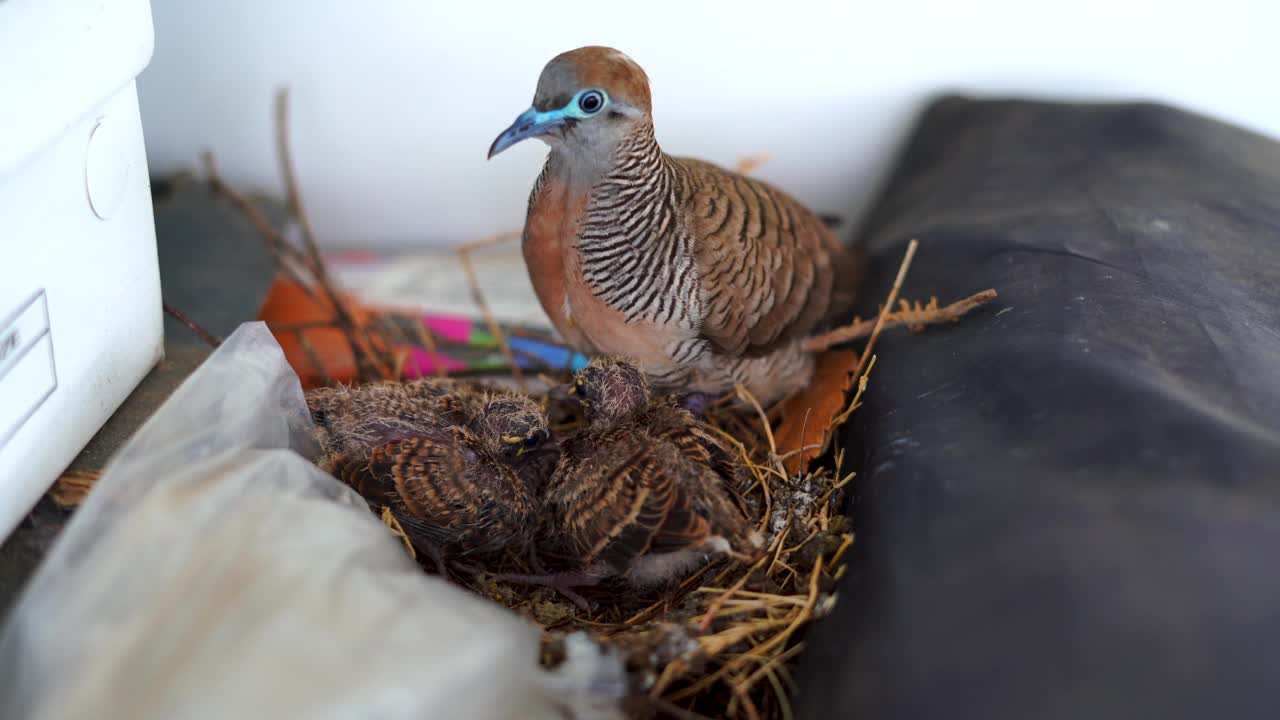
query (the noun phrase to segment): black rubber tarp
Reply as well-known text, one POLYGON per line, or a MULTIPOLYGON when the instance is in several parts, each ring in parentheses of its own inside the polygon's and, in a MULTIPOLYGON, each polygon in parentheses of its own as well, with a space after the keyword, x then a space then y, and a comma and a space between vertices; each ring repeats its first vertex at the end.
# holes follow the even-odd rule
POLYGON ((902 296, 950 301, 989 286, 1000 299, 960 323, 917 334, 885 333, 866 399, 844 437, 862 468, 851 507, 859 537, 835 612, 808 635, 798 707, 802 718, 1273 718, 1280 712, 1280 143, 1200 117, 1155 105, 1084 106, 946 98, 927 111, 868 222, 863 236, 877 261, 867 287, 865 314, 885 295, 909 238, 922 242, 902 296))

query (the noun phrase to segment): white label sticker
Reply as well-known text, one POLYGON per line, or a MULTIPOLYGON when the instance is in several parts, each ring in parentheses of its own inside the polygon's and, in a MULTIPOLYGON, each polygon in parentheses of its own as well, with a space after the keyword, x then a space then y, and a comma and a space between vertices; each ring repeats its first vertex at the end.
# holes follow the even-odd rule
POLYGON ((50 395, 56 390, 57 382, 46 297, 42 289, 0 322, 0 449, 4 446, 50 395))

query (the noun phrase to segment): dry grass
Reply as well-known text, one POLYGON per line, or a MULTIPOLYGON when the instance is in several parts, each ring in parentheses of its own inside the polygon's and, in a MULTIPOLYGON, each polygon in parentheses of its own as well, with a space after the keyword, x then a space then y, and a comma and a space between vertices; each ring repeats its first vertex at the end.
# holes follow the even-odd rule
MULTIPOLYGON (((738 450, 750 477, 745 497, 767 542, 767 552, 751 567, 727 559, 707 566, 673 587, 644 598, 607 586, 584 592, 596 608, 588 615, 548 588, 494 581, 490 573, 454 575, 453 581, 506 606, 544 628, 546 662, 553 664, 561 655, 561 639, 568 633, 584 631, 621 652, 626 661, 634 693, 627 706, 633 716, 764 718, 790 718, 795 665, 803 646, 801 639, 809 624, 829 612, 835 603, 834 590, 855 537, 843 513, 845 489, 855 475, 845 467, 843 451, 837 447, 825 464, 793 477, 783 472, 781 459, 769 445, 770 426, 762 411, 718 408, 706 420, 738 450)), ((868 382, 864 373, 843 417, 858 407, 868 382)), ((495 573, 522 566, 524 559, 513 557, 489 569, 495 573)), ((382 517, 393 533, 404 536, 387 512, 382 517)))

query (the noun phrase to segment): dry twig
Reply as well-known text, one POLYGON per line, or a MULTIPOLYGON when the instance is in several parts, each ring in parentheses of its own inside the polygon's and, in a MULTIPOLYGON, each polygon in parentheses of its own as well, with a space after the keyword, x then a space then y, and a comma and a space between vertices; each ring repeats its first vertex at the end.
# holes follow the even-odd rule
POLYGON ((306 257, 286 240, 283 235, 266 217, 256 205, 225 182, 219 173, 215 157, 211 151, 206 150, 201 154, 208 182, 212 191, 232 204, 259 232, 280 269, 314 301, 323 304, 309 283, 303 280, 299 271, 299 265, 305 272, 310 270, 306 257))
POLYGON ((378 357, 372 349, 374 345, 367 328, 358 321, 337 292, 318 247, 311 222, 303 206, 292 155, 289 128, 289 90, 281 87, 275 97, 275 119, 277 138, 277 154, 285 186, 288 211, 299 224, 305 252, 305 265, 328 301, 336 322, 346 332, 360 374, 365 380, 388 379, 394 377, 386 361, 378 357))
POLYGON ((102 474, 100 471, 73 470, 63 473, 49 490, 48 495, 58 506, 65 509, 77 507, 83 502, 102 474))
POLYGON ((221 346, 222 340, 206 330, 180 311, 175 307, 166 302, 162 302, 163 310, 168 314, 191 330, 207 344, 214 348, 221 346))
POLYGON ((508 364, 514 378, 522 391, 527 391, 527 384, 520 368, 501 328, 493 314, 481 290, 470 256, 470 246, 457 247, 456 251, 471 289, 474 300, 480 309, 487 326, 490 332, 498 343, 500 350, 508 364))
MULTIPOLYGON (((278 157, 285 184, 288 211, 299 224, 305 251, 294 247, 252 201, 229 186, 220 176, 212 151, 204 151, 203 158, 211 189, 226 199, 257 228, 279 269, 314 302, 332 312, 334 316, 331 326, 336 327, 346 335, 361 380, 368 381, 390 379, 393 375, 395 359, 382 357, 367 327, 359 321, 338 292, 319 251, 310 220, 304 210, 292 159, 288 128, 288 90, 282 88, 275 97, 275 113, 278 157)), ((318 355, 308 342, 304 331, 295 333, 317 372, 327 376, 318 355)))
POLYGON ((894 305, 918 247, 919 243, 917 239, 911 239, 908 244, 907 249, 894 282, 884 306, 881 311, 874 326, 871 331, 870 336, 861 356, 854 377, 862 376, 867 366, 874 345, 879 335, 882 330, 890 308, 894 305))
POLYGON ((883 328, 889 328, 904 325, 913 330, 920 330, 929 325, 955 322, 971 311, 994 300, 998 295, 995 289, 987 289, 941 308, 937 307, 936 297, 928 306, 910 305, 904 299, 901 311, 879 315, 875 318, 864 319, 856 318, 849 324, 826 333, 806 339, 803 346, 808 351, 822 351, 843 343, 870 335, 883 316, 883 328))
MULTIPOLYGON (((415 319, 413 325, 416 336, 427 351, 432 360, 434 368, 434 374, 438 377, 446 377, 447 373, 444 365, 440 360, 439 349, 433 334, 423 318, 419 315, 415 319)), ((417 369, 421 372, 421 368, 417 369)))
POLYGON ((408 554, 412 559, 417 559, 417 553, 411 541, 402 526, 389 507, 383 506, 381 514, 381 520, 401 541, 405 547, 408 554))
POLYGON ((770 154, 766 153, 759 153, 752 155, 743 157, 738 160, 734 168, 736 172, 742 175, 751 175, 770 159, 770 154))

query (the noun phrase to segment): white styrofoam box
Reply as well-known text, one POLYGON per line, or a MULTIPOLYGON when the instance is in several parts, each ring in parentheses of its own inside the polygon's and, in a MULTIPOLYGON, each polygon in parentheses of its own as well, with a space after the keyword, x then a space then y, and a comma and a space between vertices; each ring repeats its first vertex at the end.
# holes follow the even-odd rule
POLYGON ((163 354, 163 320, 151 200, 135 78, 148 65, 154 46, 149 0, 57 0, 0 0, 0 180, 0 539, 13 528, 163 354))

